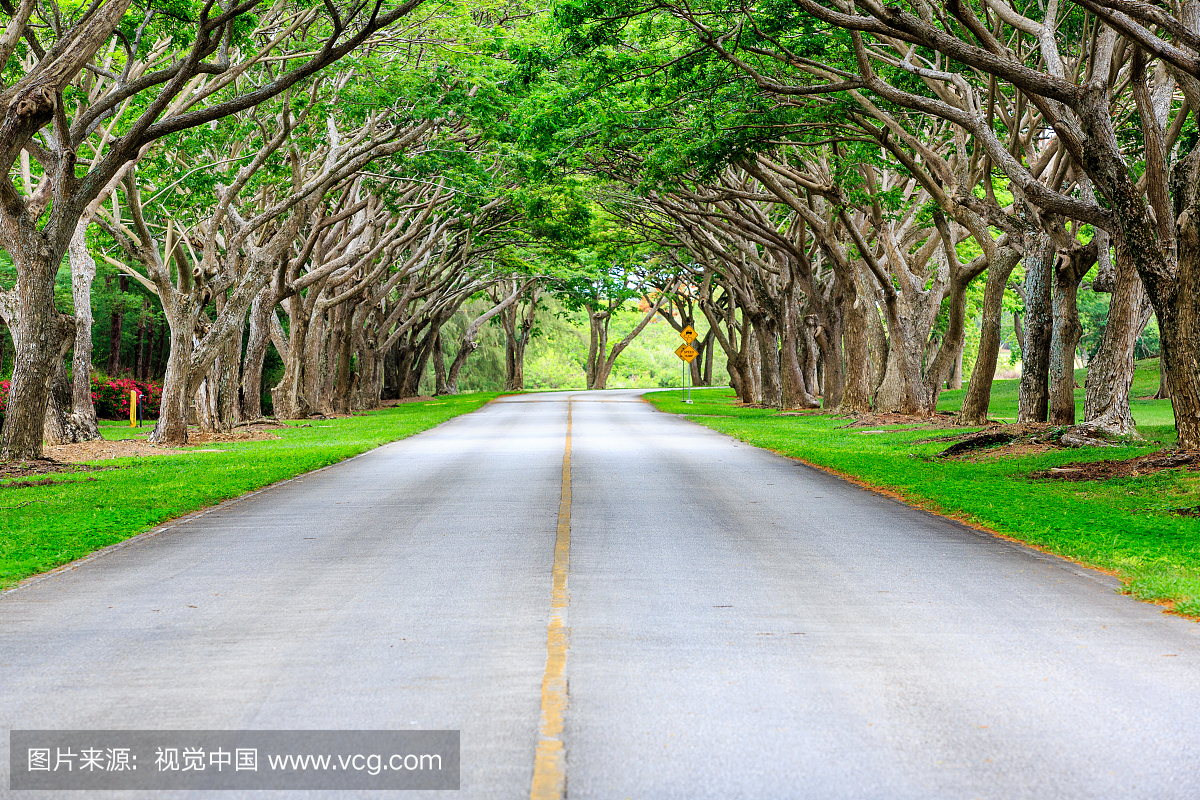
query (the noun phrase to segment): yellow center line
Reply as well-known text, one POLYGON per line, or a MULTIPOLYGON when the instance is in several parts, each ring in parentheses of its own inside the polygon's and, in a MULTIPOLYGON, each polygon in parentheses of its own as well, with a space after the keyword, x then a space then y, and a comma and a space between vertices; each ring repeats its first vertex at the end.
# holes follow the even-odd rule
POLYGON ((531 800, 561 800, 565 797, 566 781, 566 752, 562 737, 565 713, 568 703, 568 692, 565 671, 566 656, 569 645, 569 629, 566 624, 566 614, 569 603, 567 584, 570 551, 572 406, 569 398, 565 449, 562 466, 562 483, 553 571, 553 590, 547 640, 547 658, 542 688, 541 721, 530 796, 531 800))

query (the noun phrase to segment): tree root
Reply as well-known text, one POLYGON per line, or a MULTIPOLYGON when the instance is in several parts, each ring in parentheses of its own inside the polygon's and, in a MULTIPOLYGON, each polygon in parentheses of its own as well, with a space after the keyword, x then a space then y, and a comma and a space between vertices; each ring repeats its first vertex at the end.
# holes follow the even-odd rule
MULTIPOLYGON (((1008 426, 994 427, 968 435, 936 455, 940 458, 956 456, 987 448, 1023 442, 1029 444, 1068 448, 1101 447, 1119 447, 1123 441, 1112 441, 1112 435, 1102 427, 1091 423, 1068 427, 1047 427, 1026 423, 1008 426)), ((1130 437, 1121 437, 1127 442, 1130 437)))
POLYGON ((1036 479, 1054 479, 1068 481, 1103 480, 1118 478, 1138 477, 1167 469, 1186 467, 1192 470, 1200 469, 1200 451, 1168 451, 1122 460, 1104 460, 1088 462, 1076 462, 1045 470, 1030 473, 1028 477, 1036 479))
POLYGON ((937 454, 938 458, 950 457, 973 451, 998 445, 1008 444, 1018 439, 1017 435, 1006 432, 984 431, 972 435, 954 444, 937 454))

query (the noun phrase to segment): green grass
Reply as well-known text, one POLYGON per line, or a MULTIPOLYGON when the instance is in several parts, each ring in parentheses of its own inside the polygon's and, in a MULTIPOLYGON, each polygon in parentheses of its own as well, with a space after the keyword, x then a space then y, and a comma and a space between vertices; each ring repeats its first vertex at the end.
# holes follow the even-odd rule
MULTIPOLYGON (((166 521, 308 471, 324 467, 383 444, 426 430, 451 418, 476 409, 498 394, 481 393, 410 403, 341 419, 290 423, 288 428, 276 431, 280 440, 200 444, 183 454, 92 462, 113 469, 53 475, 53 485, 13 488, 0 481, 0 589, 22 579, 69 562, 147 530, 166 521), (222 452, 196 452, 216 449, 222 452)), ((146 438, 150 428, 129 428, 127 423, 103 424, 102 433, 106 439, 146 438)))
MULTIPOLYGON (((1138 362, 1131 391, 1131 411, 1144 436, 1156 438, 1165 435, 1174 442, 1174 420, 1170 400, 1141 399, 1153 396, 1159 389, 1159 360, 1155 358, 1138 362), (1160 431, 1165 426, 1171 431, 1160 431)), ((1018 393, 1019 381, 1015 380, 994 381, 989 404, 989 415, 993 418, 1005 422, 1015 422, 1018 414, 1018 393)), ((961 407, 965 390, 945 391, 939 396, 938 411, 956 411, 961 407)), ((1085 389, 1079 388, 1075 390, 1076 416, 1079 421, 1083 419, 1085 389)), ((1085 381, 1086 369, 1078 369, 1076 373, 1076 382, 1082 387, 1085 381)))
MULTIPOLYGON (((1131 478, 1071 483, 1028 479, 1027 473, 1075 461, 1126 458, 1148 453, 1174 441, 1169 401, 1138 401, 1134 413, 1147 445, 1097 450, 1064 450, 1044 454, 962 460, 933 458, 946 444, 914 441, 956 432, 948 430, 901 431, 864 435, 861 428, 847 429, 847 419, 822 415, 782 416, 777 411, 736 407, 731 389, 695 390, 693 406, 682 404, 678 392, 662 392, 646 396, 661 410, 688 416, 698 423, 751 444, 849 475, 866 483, 898 493, 912 503, 1021 540, 1079 562, 1115 572, 1133 595, 1144 600, 1172 601, 1177 612, 1200 615, 1200 518, 1179 516, 1170 510, 1200 506, 1200 473, 1177 469, 1131 478)), ((992 411, 996 417, 1015 416, 1017 381, 995 382, 992 411)), ((1157 363, 1138 369, 1134 395, 1152 394, 1157 388, 1157 363)), ((944 394, 943 408, 952 409, 961 401, 961 392, 944 394)))

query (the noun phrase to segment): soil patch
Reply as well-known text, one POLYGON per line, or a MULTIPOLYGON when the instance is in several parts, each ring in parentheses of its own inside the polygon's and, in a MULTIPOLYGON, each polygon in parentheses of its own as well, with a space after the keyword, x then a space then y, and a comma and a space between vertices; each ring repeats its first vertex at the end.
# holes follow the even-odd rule
MULTIPOLYGON (((432 401, 438 399, 432 396, 416 396, 404 398, 385 400, 380 403, 380 408, 392 408, 404 403, 423 402, 432 401)), ((519 396, 514 394, 502 396, 519 396)))
POLYGON ((955 434, 943 434, 909 441, 910 444, 950 443, 965 439, 976 434, 976 431, 972 431, 955 434))
MULTIPOLYGON (((78 473, 87 469, 77 467, 73 464, 66 464, 51 458, 38 458, 33 461, 26 461, 0 462, 0 480, 11 479, 11 477, 31 477, 37 475, 53 475, 57 473, 78 473)), ((33 483, 30 481, 22 481, 26 483, 33 483)))
MULTIPOLYGON (((195 451, 154 444, 145 439, 102 440, 46 447, 44 452, 51 461, 73 463, 129 457, 143 457, 177 455, 195 451)), ((247 425, 221 432, 202 431, 194 428, 188 431, 188 445, 280 439, 274 431, 288 426, 270 422, 247 425)))
MULTIPOLYGON (((1030 473, 1029 477, 1036 479, 1050 479, 1070 481, 1105 480, 1151 474, 1162 470, 1183 467, 1193 471, 1200 470, 1200 450, 1167 451, 1121 460, 1107 460, 1088 462, 1074 462, 1062 466, 1030 473)), ((1190 511, 1195 509, 1182 509, 1175 512, 1190 511)))
POLYGON ((277 440, 281 438, 274 431, 288 427, 277 423, 255 423, 220 432, 193 430, 188 431, 188 444, 199 444, 229 442, 277 440))
POLYGON ((956 425, 957 415, 952 412, 942 412, 930 417, 915 416, 892 413, 864 413, 851 415, 849 424, 838 427, 843 428, 872 428, 888 425, 904 425, 906 428, 893 430, 911 430, 945 428, 951 428, 956 425))
MULTIPOLYGON (((50 475, 64 473, 72 473, 102 470, 108 468, 82 465, 52 458, 44 458, 30 461, 0 463, 0 480, 50 475)), ((0 488, 19 488, 24 486, 47 485, 54 482, 50 477, 34 481, 22 481, 4 484, 0 488)))
MULTIPOLYGON (((0 489, 27 488, 43 486, 47 486, 70 481, 59 481, 52 478, 42 478, 44 479, 33 481, 15 481, 8 483, 0 484, 0 489)), ((80 480, 87 481, 97 481, 98 479, 94 477, 89 477, 80 480)))
POLYGON ((989 461, 1007 457, 1031 456, 1060 451, 1062 447, 1054 443, 1024 440, 1018 440, 1013 442, 967 456, 966 460, 983 461, 989 461))
POLYGON ((99 440, 73 444, 50 446, 44 448, 45 454, 52 460, 74 464, 90 461, 128 457, 141 457, 179 454, 187 451, 153 444, 143 439, 113 441, 99 440))

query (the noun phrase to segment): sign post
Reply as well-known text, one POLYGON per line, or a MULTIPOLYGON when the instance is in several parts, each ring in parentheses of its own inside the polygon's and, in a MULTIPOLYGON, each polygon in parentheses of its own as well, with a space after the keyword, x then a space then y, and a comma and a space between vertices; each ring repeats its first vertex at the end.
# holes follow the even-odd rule
POLYGON ((130 427, 135 427, 138 421, 138 408, 137 404, 138 392, 135 390, 130 390, 130 427))
POLYGON ((699 353, 691 344, 698 335, 692 326, 688 325, 679 334, 684 340, 684 344, 673 352, 682 360, 683 378, 683 387, 682 391, 683 401, 688 404, 692 403, 688 381, 689 366, 699 353))

